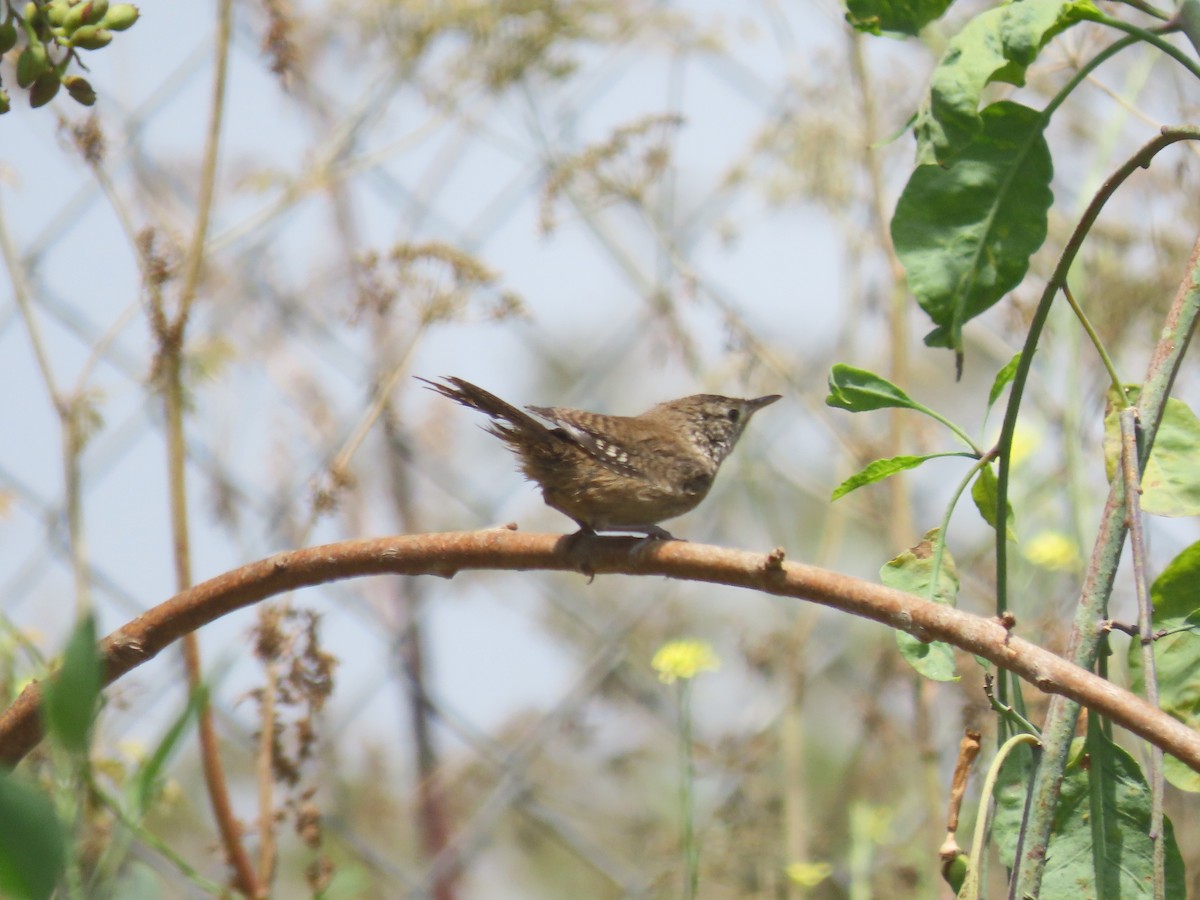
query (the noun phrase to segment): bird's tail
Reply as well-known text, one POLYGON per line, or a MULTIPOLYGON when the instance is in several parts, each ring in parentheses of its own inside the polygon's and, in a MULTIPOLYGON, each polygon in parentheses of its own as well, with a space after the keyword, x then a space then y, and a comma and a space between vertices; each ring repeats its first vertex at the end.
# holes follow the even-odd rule
POLYGON ((491 393, 463 379, 451 376, 443 377, 444 384, 415 376, 431 389, 463 405, 484 413, 493 419, 507 423, 507 427, 494 422, 487 430, 511 444, 523 435, 526 439, 544 440, 550 430, 527 413, 515 407, 491 393))

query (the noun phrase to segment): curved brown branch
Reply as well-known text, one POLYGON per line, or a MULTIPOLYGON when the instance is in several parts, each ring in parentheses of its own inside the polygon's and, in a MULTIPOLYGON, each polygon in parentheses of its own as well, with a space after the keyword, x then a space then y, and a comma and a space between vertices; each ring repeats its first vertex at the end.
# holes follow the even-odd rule
MULTIPOLYGON (((451 576, 468 569, 585 571, 596 574, 654 575, 717 583, 812 601, 900 629, 924 640, 943 640, 1011 671, 1044 692, 1064 695, 1107 717, 1200 771, 1200 735, 1135 695, 1023 639, 998 622, 927 601, 912 595, 815 566, 782 561, 782 553, 762 554, 678 541, 650 542, 624 537, 588 537, 571 541, 558 536, 499 529, 357 540, 281 553, 231 571, 185 590, 102 639, 107 684, 164 650, 173 641, 230 612, 273 595, 344 578, 383 574, 451 576)), ((0 764, 15 765, 42 738, 39 718, 40 686, 34 682, 0 716, 0 764)))

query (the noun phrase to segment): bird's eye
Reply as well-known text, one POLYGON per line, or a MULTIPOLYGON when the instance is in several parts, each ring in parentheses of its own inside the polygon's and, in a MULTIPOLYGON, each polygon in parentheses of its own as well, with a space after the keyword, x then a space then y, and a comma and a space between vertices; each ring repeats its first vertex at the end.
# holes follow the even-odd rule
POLYGON ((737 408, 732 408, 727 411, 727 416, 729 420, 733 423, 738 423, 740 416, 740 410, 737 408))

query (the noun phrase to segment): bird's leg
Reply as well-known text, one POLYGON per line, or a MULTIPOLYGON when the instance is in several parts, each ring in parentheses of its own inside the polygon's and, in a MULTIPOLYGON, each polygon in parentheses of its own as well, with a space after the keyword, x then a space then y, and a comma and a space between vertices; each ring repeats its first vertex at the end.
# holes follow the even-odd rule
MULTIPOLYGON (((579 548, 582 541, 597 534, 596 530, 591 526, 575 518, 574 522, 579 525, 579 530, 562 538, 559 542, 564 553, 569 557, 574 556, 579 548)), ((579 562, 579 571, 588 576, 588 585, 594 580, 595 574, 585 559, 579 562)))

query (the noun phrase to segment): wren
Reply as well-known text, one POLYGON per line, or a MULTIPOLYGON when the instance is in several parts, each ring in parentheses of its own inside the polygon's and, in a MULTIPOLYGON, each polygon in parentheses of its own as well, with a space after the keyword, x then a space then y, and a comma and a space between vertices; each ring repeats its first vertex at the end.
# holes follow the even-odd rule
POLYGON ((420 378, 434 391, 493 418, 487 430, 504 441, 518 457, 524 476, 540 486, 546 504, 570 517, 579 527, 578 535, 607 531, 643 533, 649 538, 674 539, 658 523, 694 509, 708 494, 723 460, 730 454, 754 413, 781 398, 776 394, 745 400, 709 394, 699 394, 664 402, 637 416, 611 416, 567 408, 527 406, 528 414, 464 379, 446 376, 443 384, 420 378))

